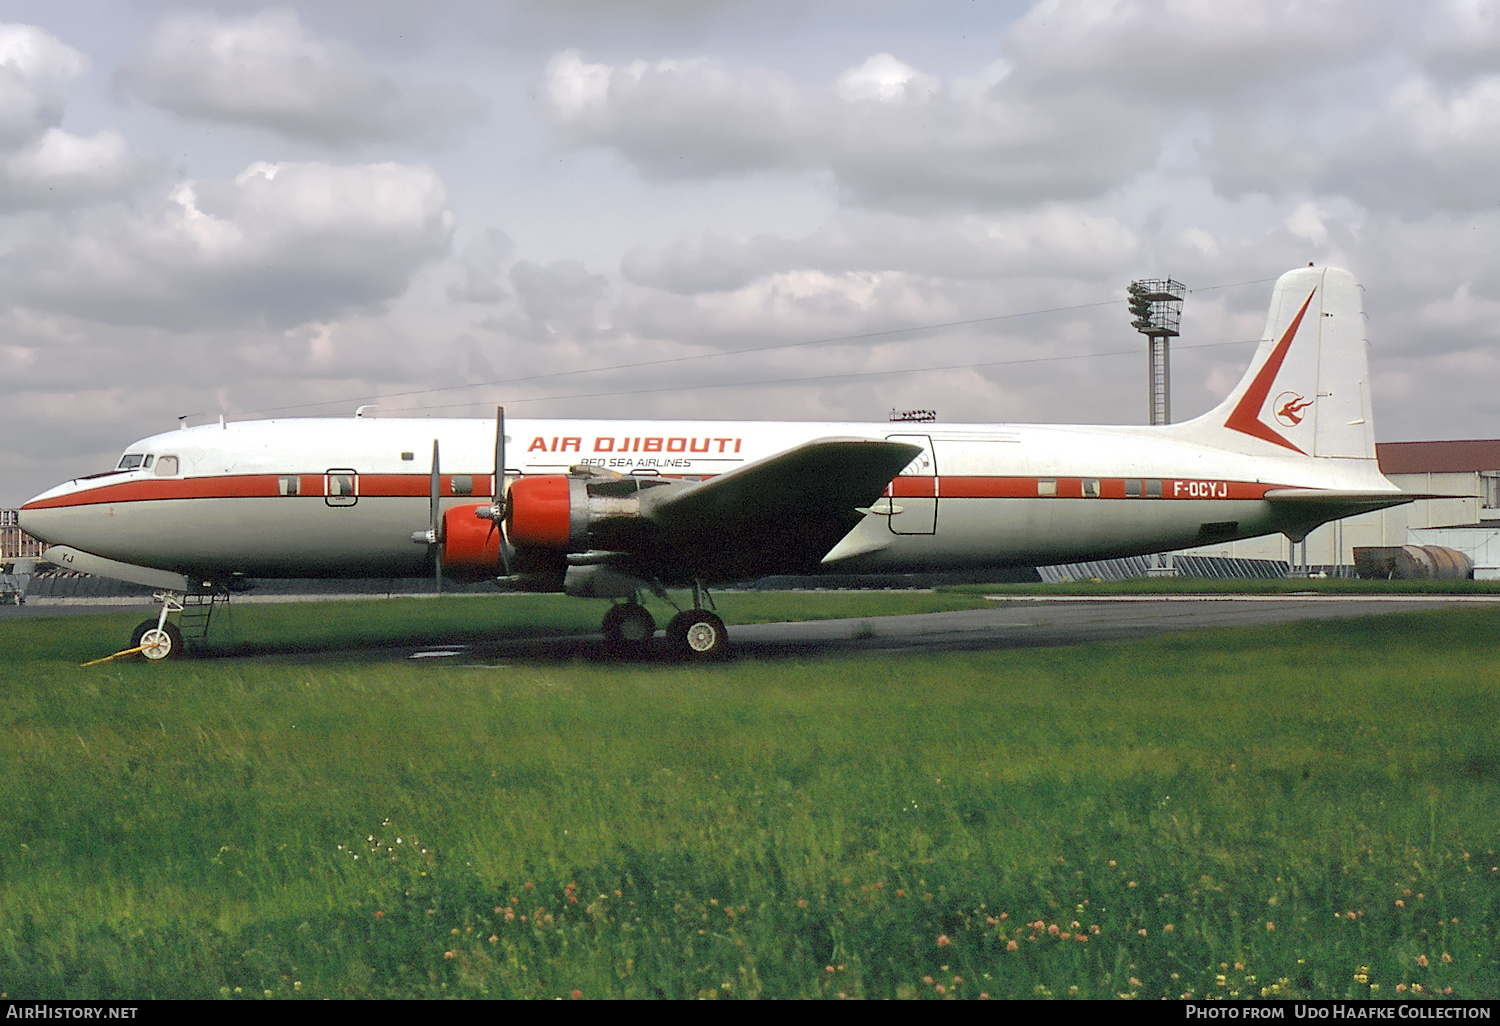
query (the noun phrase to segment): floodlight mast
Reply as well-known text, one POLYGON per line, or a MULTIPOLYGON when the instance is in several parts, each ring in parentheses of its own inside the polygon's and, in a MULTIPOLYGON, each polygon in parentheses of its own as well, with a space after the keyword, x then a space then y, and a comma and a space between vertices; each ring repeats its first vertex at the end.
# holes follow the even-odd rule
POLYGON ((1170 372, 1168 339, 1179 336, 1181 312, 1186 290, 1185 285, 1169 278, 1135 280, 1128 287, 1128 305, 1134 317, 1132 324, 1148 340, 1148 423, 1152 425, 1170 424, 1170 372))

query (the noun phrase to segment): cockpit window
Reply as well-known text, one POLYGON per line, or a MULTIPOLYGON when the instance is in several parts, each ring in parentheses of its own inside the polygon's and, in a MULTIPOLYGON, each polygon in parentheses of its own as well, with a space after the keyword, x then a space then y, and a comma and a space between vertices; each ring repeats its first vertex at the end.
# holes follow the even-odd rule
POLYGON ((117 466, 117 470, 132 470, 140 468, 147 457, 143 454, 125 454, 117 466))
POLYGON ((175 476, 179 473, 178 457, 174 455, 163 455, 156 462, 155 472, 157 476, 175 476))

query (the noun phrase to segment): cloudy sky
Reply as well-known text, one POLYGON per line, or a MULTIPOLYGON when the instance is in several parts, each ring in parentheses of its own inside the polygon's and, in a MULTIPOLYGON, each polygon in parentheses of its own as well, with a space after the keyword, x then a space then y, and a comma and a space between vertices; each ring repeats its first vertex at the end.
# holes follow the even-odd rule
POLYGON ((1191 288, 1173 357, 1175 418, 1207 410, 1238 378, 1263 327, 1269 280, 1308 261, 1348 266, 1365 284, 1379 440, 1500 436, 1500 4, 1489 0, 1159 0, 922 0, 325 0, 294 4, 8 1, 0 39, 0 502, 9 507, 61 479, 110 467, 130 440, 175 426, 179 417, 346 416, 370 402, 381 416, 525 415, 885 420, 891 408, 934 408, 945 421, 1145 422, 1145 355, 1122 301, 1131 278, 1173 275, 1191 288))

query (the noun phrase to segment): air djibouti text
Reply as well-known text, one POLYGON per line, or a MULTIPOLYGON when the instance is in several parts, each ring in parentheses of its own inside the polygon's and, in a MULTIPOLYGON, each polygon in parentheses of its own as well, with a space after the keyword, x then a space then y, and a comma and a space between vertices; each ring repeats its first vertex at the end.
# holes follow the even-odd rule
MULTIPOLYGON (((602 436, 594 438, 592 452, 597 453, 686 453, 715 454, 737 453, 741 451, 742 439, 733 437, 717 437, 602 436)), ((576 436, 555 436, 550 439, 537 435, 527 448, 527 452, 581 452, 583 438, 576 436)))

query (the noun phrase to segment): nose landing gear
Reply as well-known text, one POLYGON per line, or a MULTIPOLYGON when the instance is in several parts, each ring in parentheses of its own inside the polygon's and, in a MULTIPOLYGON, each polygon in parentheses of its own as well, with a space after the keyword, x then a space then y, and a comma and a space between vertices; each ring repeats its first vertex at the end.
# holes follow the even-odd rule
POLYGON ((167 621, 158 625, 158 620, 148 619, 137 626, 132 634, 130 648, 138 650, 141 656, 150 661, 181 658, 185 652, 185 643, 182 632, 174 622, 167 621))

